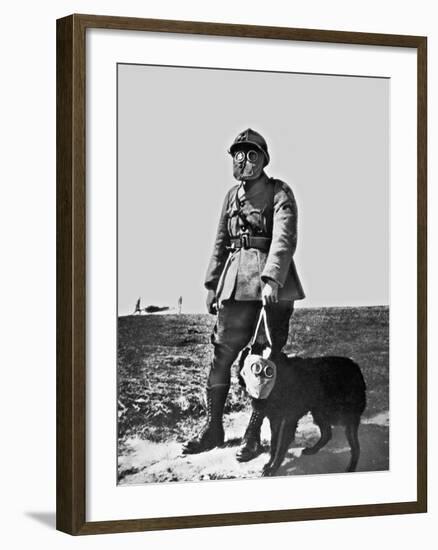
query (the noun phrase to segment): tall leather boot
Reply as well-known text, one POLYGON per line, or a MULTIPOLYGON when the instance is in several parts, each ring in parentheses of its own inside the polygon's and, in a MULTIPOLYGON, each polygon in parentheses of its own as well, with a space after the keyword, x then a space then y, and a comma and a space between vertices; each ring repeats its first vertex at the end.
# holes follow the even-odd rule
POLYGON ((183 454, 195 454, 210 450, 216 447, 223 445, 224 441, 224 431, 222 423, 222 416, 225 403, 229 388, 229 384, 218 384, 211 387, 207 388, 206 392, 207 404, 207 417, 206 422, 200 433, 193 439, 185 443, 182 450, 183 454))
POLYGON ((242 443, 237 452, 236 457, 239 462, 246 462, 251 460, 257 456, 262 452, 262 448, 260 438, 260 432, 264 417, 264 411, 261 409, 253 407, 251 417, 243 438, 242 443))

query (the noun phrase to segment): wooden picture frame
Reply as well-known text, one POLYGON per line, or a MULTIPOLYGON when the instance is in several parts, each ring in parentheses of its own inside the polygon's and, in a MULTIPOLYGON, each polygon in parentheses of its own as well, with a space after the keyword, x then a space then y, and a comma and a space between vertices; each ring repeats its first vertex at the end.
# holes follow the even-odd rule
POLYGON ((427 395, 426 358, 427 342, 426 272, 427 178, 427 41, 426 37, 337 31, 162 20, 76 14, 57 20, 57 529, 75 535, 199 527, 250 524, 427 512, 427 395), (86 31, 91 28, 231 37, 342 44, 382 46, 414 49, 417 57, 417 317, 417 500, 360 505, 260 511, 90 522, 86 520, 86 233, 86 157, 85 134, 86 124, 85 89, 86 67, 86 31))

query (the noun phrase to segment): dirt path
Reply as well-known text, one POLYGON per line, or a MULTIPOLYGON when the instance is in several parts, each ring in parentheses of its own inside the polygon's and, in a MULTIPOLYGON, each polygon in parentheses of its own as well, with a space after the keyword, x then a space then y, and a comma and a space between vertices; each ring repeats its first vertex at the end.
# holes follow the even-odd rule
MULTIPOLYGON (((268 460, 270 432, 268 423, 265 419, 262 429, 262 442, 265 446, 265 452, 250 462, 240 464, 234 457, 248 421, 248 413, 241 412, 228 415, 225 420, 226 441, 225 446, 197 455, 185 456, 181 454, 181 444, 175 441, 164 443, 155 443, 137 438, 126 441, 126 450, 119 458, 119 485, 126 485, 174 481, 196 481, 214 479, 259 478, 262 467, 268 460)), ((295 440, 288 452, 284 462, 277 475, 281 476, 292 475, 336 473, 344 472, 349 461, 350 453, 343 428, 334 428, 332 441, 315 456, 301 456, 302 449, 312 444, 319 436, 319 430, 313 423, 310 414, 300 421, 295 440)), ((387 470, 389 466, 389 414, 385 412, 368 419, 363 419, 359 433, 361 445, 361 454, 357 471, 372 471, 387 470)))

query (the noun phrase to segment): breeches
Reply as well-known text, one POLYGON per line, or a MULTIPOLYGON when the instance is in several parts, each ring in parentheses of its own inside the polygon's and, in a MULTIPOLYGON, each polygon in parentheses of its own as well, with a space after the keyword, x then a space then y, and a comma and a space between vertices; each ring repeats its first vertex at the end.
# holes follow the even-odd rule
MULTIPOLYGON (((262 305, 260 301, 243 301, 227 300, 222 303, 219 309, 216 323, 211 338, 214 349, 214 353, 208 380, 208 387, 220 384, 230 384, 230 370, 239 353, 248 343, 251 339, 256 326, 262 305)), ((293 311, 294 302, 281 301, 276 304, 267 306, 267 317, 273 343, 273 352, 279 352, 287 342, 289 328, 289 321, 293 311)))

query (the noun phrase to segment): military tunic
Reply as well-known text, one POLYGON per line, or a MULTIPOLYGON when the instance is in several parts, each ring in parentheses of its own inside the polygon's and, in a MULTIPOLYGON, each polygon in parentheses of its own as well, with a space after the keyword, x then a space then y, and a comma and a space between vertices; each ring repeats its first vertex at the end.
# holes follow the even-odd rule
POLYGON ((205 281, 206 288, 215 290, 217 299, 221 302, 232 298, 239 301, 261 300, 262 283, 270 279, 279 284, 279 300, 295 301, 305 297, 294 263, 293 258, 297 242, 297 207, 291 188, 282 181, 270 178, 252 185, 245 194, 238 195, 243 186, 235 185, 226 195, 220 218, 215 242, 205 281), (230 251, 232 239, 240 238, 245 233, 254 236, 272 239, 270 247, 265 250, 254 248, 238 248, 230 251))

